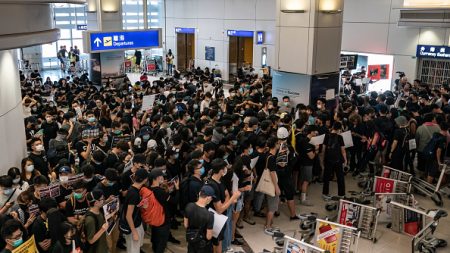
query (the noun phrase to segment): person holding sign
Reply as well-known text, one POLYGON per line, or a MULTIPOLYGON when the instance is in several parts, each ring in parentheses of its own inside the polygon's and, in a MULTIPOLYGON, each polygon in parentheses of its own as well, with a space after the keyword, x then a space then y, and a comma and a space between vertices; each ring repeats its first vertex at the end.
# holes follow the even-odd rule
POLYGON ((5 222, 2 227, 1 232, 2 239, 6 242, 6 246, 5 247, 1 252, 2 253, 10 253, 15 249, 22 245, 24 241, 24 230, 21 223, 14 219, 12 219, 5 222))

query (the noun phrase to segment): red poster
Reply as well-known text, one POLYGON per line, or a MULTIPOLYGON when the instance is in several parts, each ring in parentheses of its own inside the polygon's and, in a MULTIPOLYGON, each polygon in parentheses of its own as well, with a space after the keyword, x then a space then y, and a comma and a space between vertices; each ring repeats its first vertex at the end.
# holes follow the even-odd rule
POLYGON ((375 193, 393 193, 395 185, 395 180, 389 179, 388 178, 376 177, 375 180, 375 193))
POLYGON ((344 203, 341 203, 341 209, 342 207, 339 219, 339 223, 342 224, 346 224, 346 219, 348 210, 347 207, 349 206, 344 203))
POLYGON ((389 79, 389 74, 390 76, 389 69, 389 64, 382 64, 380 65, 369 65, 368 68, 368 78, 371 78, 371 80, 378 80, 385 79, 389 79))

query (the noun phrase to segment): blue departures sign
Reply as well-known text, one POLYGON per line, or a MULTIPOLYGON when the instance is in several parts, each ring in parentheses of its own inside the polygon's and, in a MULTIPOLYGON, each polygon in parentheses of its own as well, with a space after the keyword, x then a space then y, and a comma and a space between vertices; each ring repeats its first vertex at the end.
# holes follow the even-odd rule
POLYGON ((450 47, 444 46, 423 45, 418 45, 417 47, 416 56, 419 58, 429 58, 446 59, 450 59, 450 47))
POLYGON ((228 36, 239 37, 253 37, 254 33, 253 31, 234 30, 227 30, 227 34, 228 36))
POLYGON ((161 29, 155 29, 153 30, 125 31, 113 32, 92 32, 88 34, 90 41, 90 52, 114 51, 121 50, 144 49, 142 48, 161 47, 161 29))
POLYGON ((186 28, 176 27, 175 30, 176 33, 187 34, 195 34, 195 28, 186 28))

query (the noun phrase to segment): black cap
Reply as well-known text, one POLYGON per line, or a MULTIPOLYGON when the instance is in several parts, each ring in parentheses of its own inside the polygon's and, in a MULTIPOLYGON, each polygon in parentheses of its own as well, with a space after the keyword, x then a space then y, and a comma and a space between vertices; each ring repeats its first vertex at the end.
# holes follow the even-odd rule
POLYGON ((147 170, 143 168, 139 169, 135 172, 135 177, 136 181, 141 182, 145 179, 149 177, 149 174, 147 170))

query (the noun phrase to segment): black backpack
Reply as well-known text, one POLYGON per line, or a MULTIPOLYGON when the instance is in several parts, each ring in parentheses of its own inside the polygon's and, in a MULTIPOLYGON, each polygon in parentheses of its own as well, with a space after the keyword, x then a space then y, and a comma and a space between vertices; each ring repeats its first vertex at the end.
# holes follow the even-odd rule
POLYGON ((47 158, 52 162, 57 162, 61 159, 64 158, 69 159, 69 151, 67 143, 63 142, 64 141, 59 141, 55 139, 51 139, 53 140, 50 140, 49 144, 52 148, 49 149, 47 153, 47 158))
POLYGON ((431 140, 429 141, 423 150, 423 155, 425 159, 430 160, 434 159, 440 141, 442 140, 443 136, 439 133, 434 133, 431 140))
POLYGON ((188 177, 183 179, 180 183, 180 187, 179 189, 180 193, 180 197, 179 201, 180 209, 183 213, 186 207, 189 202, 190 184, 192 180, 192 176, 190 176, 188 177))

